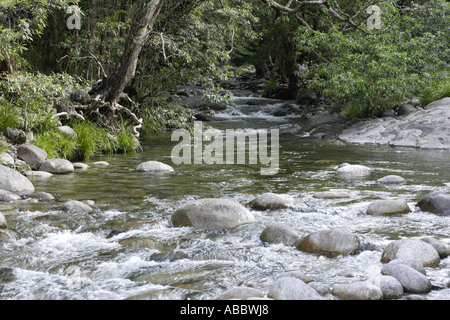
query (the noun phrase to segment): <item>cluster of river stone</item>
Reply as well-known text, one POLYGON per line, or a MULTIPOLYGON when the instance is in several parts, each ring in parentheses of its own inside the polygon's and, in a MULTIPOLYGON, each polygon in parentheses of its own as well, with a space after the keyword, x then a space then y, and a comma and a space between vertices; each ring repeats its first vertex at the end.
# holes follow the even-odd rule
MULTIPOLYGON (((336 284, 332 288, 311 278, 300 272, 291 272, 281 275, 271 286, 269 292, 264 292, 254 288, 242 287, 234 288, 223 293, 218 299, 272 299, 305 300, 339 299, 348 300, 370 300, 406 298, 411 299, 424 299, 420 294, 431 292, 433 287, 425 271, 425 267, 436 267, 442 259, 450 255, 450 245, 445 241, 429 237, 398 240, 393 241, 383 248, 381 260, 384 264, 379 274, 368 281, 345 284, 336 284)), ((296 202, 292 196, 285 194, 264 193, 245 205, 229 199, 203 199, 195 200, 175 210, 171 217, 171 226, 176 227, 189 227, 204 230, 230 229, 257 222, 250 210, 275 210, 295 208, 296 202)), ((72 163, 63 159, 47 159, 46 152, 33 145, 24 144, 17 147, 15 155, 1 154, 4 165, 0 165, 0 201, 11 202, 32 198, 42 201, 54 201, 52 195, 41 192, 36 193, 33 184, 26 176, 11 168, 18 161, 24 161, 30 168, 26 175, 44 177, 72 172, 76 169, 86 170, 88 165, 81 163, 72 163)), ((358 235, 350 232, 344 228, 336 228, 321 230, 302 237, 294 227, 279 223, 271 223, 265 227, 260 236, 262 242, 268 244, 281 243, 311 254, 336 255, 354 255, 364 250, 358 235)), ((405 214, 412 211, 405 200, 378 200, 370 204, 366 211, 368 215, 386 215, 405 214)), ((416 204, 420 209, 431 214, 450 214, 450 194, 433 192, 416 204)), ((148 161, 139 165, 135 170, 150 173, 169 173, 174 171, 172 167, 157 161, 148 161)), ((62 210, 68 213, 89 213, 95 210, 90 205, 76 200, 71 200, 62 204, 62 210)), ((369 175, 372 169, 359 165, 351 165, 344 163, 336 171, 342 175, 369 175)), ((4 215, 0 212, 0 241, 7 241, 16 238, 14 232, 9 229, 4 215)), ((350 197, 346 192, 315 192, 315 198, 346 198, 350 197)), ((405 180, 398 176, 387 176, 377 181, 382 184, 405 184, 405 180)), ((108 165, 104 162, 98 162, 93 165, 108 165)), ((445 285, 450 286, 450 278, 445 285)))

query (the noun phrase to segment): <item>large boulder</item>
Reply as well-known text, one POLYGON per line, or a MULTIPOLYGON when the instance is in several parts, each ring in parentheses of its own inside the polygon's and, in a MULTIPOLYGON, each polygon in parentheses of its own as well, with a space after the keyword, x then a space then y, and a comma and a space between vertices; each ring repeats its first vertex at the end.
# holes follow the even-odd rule
POLYGON ((33 193, 35 189, 32 183, 24 176, 18 172, 6 166, 0 165, 0 189, 1 189, 15 193, 19 195, 27 195, 33 193))
POLYGON ((450 98, 445 98, 438 101, 431 103, 424 108, 398 118, 378 118, 361 121, 351 126, 345 130, 339 135, 339 139, 350 143, 384 145, 388 145, 396 147, 408 147, 424 149, 446 150, 450 150, 450 98))
POLYGON ((367 208, 366 213, 369 215, 373 215, 377 216, 386 215, 405 214, 411 212, 411 210, 408 204, 405 200, 399 200, 376 200, 367 208))
POLYGON ((74 168, 73 164, 69 161, 64 159, 50 159, 45 161, 44 161, 39 168, 40 171, 48 172, 54 174, 65 174, 69 173, 74 172, 74 168))
POLYGON ((198 229, 212 230, 232 228, 235 228, 242 225, 256 222, 256 220, 249 210, 237 202, 227 199, 218 199, 208 198, 193 201, 178 209, 174 213, 171 218, 173 226, 178 227, 186 227, 191 226, 198 229))
POLYGON ((47 158, 47 152, 44 150, 34 145, 28 144, 22 144, 24 145, 20 145, 17 149, 17 157, 22 160, 26 162, 31 168, 37 170, 40 166, 47 158))
POLYGON ((248 204, 254 209, 257 210, 274 210, 292 208, 296 205, 296 201, 292 196, 285 194, 264 193, 253 200, 248 204))
POLYGON ((433 246, 436 250, 441 258, 445 258, 449 256, 450 254, 450 244, 446 243, 445 241, 439 240, 433 237, 425 237, 420 239, 421 240, 433 246))
POLYGON ((414 269, 410 266, 406 264, 400 263, 395 263, 395 260, 389 263, 382 267, 381 273, 384 275, 391 276, 398 280, 401 285, 402 285, 404 292, 413 293, 426 293, 431 291, 432 287, 431 283, 427 276, 420 272, 414 269))
POLYGON ((274 244, 281 243, 287 246, 293 246, 297 243, 300 238, 299 233, 293 228, 287 225, 279 223, 272 223, 267 225, 260 235, 260 239, 264 242, 274 244))
POLYGON ((13 142, 17 144, 22 144, 26 142, 27 141, 27 137, 25 132, 19 129, 7 128, 6 128, 5 132, 5 136, 13 142))
POLYGON ((439 214, 450 214, 450 194, 446 194, 439 192, 432 192, 419 201, 417 205, 422 211, 434 213, 439 214))
POLYGON ((268 297, 277 300, 323 300, 322 296, 316 291, 307 284, 301 280, 297 278, 291 277, 281 277, 272 284, 269 290, 268 297))
POLYGON ((172 172, 175 170, 170 166, 165 164, 157 161, 148 161, 143 163, 142 163, 137 166, 136 170, 140 172, 163 173, 161 172, 172 172))
POLYGON ((385 247, 382 254, 381 261, 382 262, 386 263, 396 259, 402 259, 406 260, 413 259, 419 260, 425 267, 433 267, 438 265, 440 261, 440 258, 439 254, 433 246, 419 239, 403 239, 401 240, 397 240, 390 243, 385 247))
POLYGON ((296 246, 297 249, 305 252, 348 255, 355 254, 361 249, 361 244, 357 236, 343 228, 331 228, 333 229, 322 230, 311 234, 301 239, 296 246))
POLYGON ((356 283, 344 284, 336 284, 333 289, 332 294, 342 300, 379 300, 383 299, 383 293, 380 288, 368 282, 354 282, 356 283))

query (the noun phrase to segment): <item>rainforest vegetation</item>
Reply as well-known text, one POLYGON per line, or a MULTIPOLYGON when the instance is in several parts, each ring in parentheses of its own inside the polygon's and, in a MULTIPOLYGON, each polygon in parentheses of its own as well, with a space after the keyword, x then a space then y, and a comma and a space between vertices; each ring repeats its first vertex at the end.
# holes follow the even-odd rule
POLYGON ((34 133, 33 142, 52 155, 72 159, 82 159, 104 152, 123 152, 139 149, 139 137, 150 132, 187 126, 193 119, 192 111, 173 95, 184 85, 199 85, 209 90, 203 98, 220 102, 227 99, 225 91, 230 83, 243 77, 264 85, 263 95, 295 100, 299 94, 310 90, 325 99, 327 107, 348 117, 374 117, 403 103, 407 98, 415 96, 421 99, 422 105, 450 94, 449 65, 450 61, 449 2, 444 0, 358 0, 354 1, 232 0, 78 0, 0 0, 0 133, 11 127, 34 133), (69 138, 55 128, 67 124, 77 133, 77 139, 69 138))

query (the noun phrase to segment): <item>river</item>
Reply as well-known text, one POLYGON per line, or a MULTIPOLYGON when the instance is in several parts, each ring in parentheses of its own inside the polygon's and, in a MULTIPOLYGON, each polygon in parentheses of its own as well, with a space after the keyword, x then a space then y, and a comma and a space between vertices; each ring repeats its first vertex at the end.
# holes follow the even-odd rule
MULTIPOLYGON (((173 165, 170 156, 176 142, 171 142, 171 133, 150 134, 142 139, 143 152, 105 156, 89 161, 107 161, 110 166, 92 167, 85 171, 33 181, 37 191, 48 192, 58 197, 58 202, 23 202, 12 204, 0 204, 0 211, 6 215, 9 228, 17 233, 18 239, 0 244, 0 299, 70 300, 175 299, 213 299, 226 290, 238 286, 250 286, 266 292, 279 274, 290 271, 300 271, 329 286, 366 280, 380 270, 381 247, 396 239, 429 236, 450 241, 450 217, 420 212, 414 204, 430 191, 450 191, 450 153, 371 146, 346 145, 333 140, 314 139, 304 135, 282 134, 280 138, 280 169, 277 175, 265 176, 260 174, 261 165, 173 165), (273 211, 252 211, 258 223, 243 226, 233 230, 203 231, 190 228, 172 228, 170 218, 174 210, 193 199, 211 197, 232 199, 244 204, 263 192, 286 193, 292 195, 300 204, 298 208, 273 211), (264 245, 259 237, 265 226, 274 221, 291 225, 303 235, 327 228, 341 226, 357 234, 369 249, 352 256, 326 257, 303 252, 280 244, 264 245), (404 198, 412 208, 412 213, 393 217, 378 217, 365 215, 366 207, 375 199, 404 198), (156 160, 174 166, 174 174, 156 176, 135 172, 137 165, 148 160, 156 160), (349 179, 336 174, 336 168, 344 162, 369 166, 374 170, 369 177, 349 179), (63 202, 70 199, 89 201, 97 211, 88 215, 65 214, 60 209, 63 202), (314 199, 313 192, 343 189, 351 195, 350 199, 314 199), (401 175, 409 183, 401 186, 380 186, 375 180, 390 174, 401 175)), ((254 97, 240 93, 235 99, 236 107, 216 114, 219 120, 207 124, 220 130, 243 128, 283 129, 303 122, 298 116, 273 117, 272 112, 284 102, 254 97)), ((436 289, 450 278, 450 258, 444 258, 437 267, 425 269, 436 289)), ((450 300, 450 292, 448 288, 434 290, 424 295, 427 299, 450 300)))

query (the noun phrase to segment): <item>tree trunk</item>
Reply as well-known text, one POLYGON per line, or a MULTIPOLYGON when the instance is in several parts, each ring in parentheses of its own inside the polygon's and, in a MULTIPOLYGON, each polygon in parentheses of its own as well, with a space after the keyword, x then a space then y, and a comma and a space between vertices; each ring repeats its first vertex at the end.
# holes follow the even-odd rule
POLYGON ((145 44, 153 27, 155 21, 159 13, 164 2, 164 0, 153 0, 148 3, 142 1, 135 10, 135 16, 132 20, 137 22, 132 27, 128 36, 124 52, 121 59, 120 64, 116 72, 107 78, 103 80, 102 85, 98 88, 93 90, 94 94, 103 94, 107 103, 115 104, 120 94, 135 75, 137 65, 140 52, 145 44))

